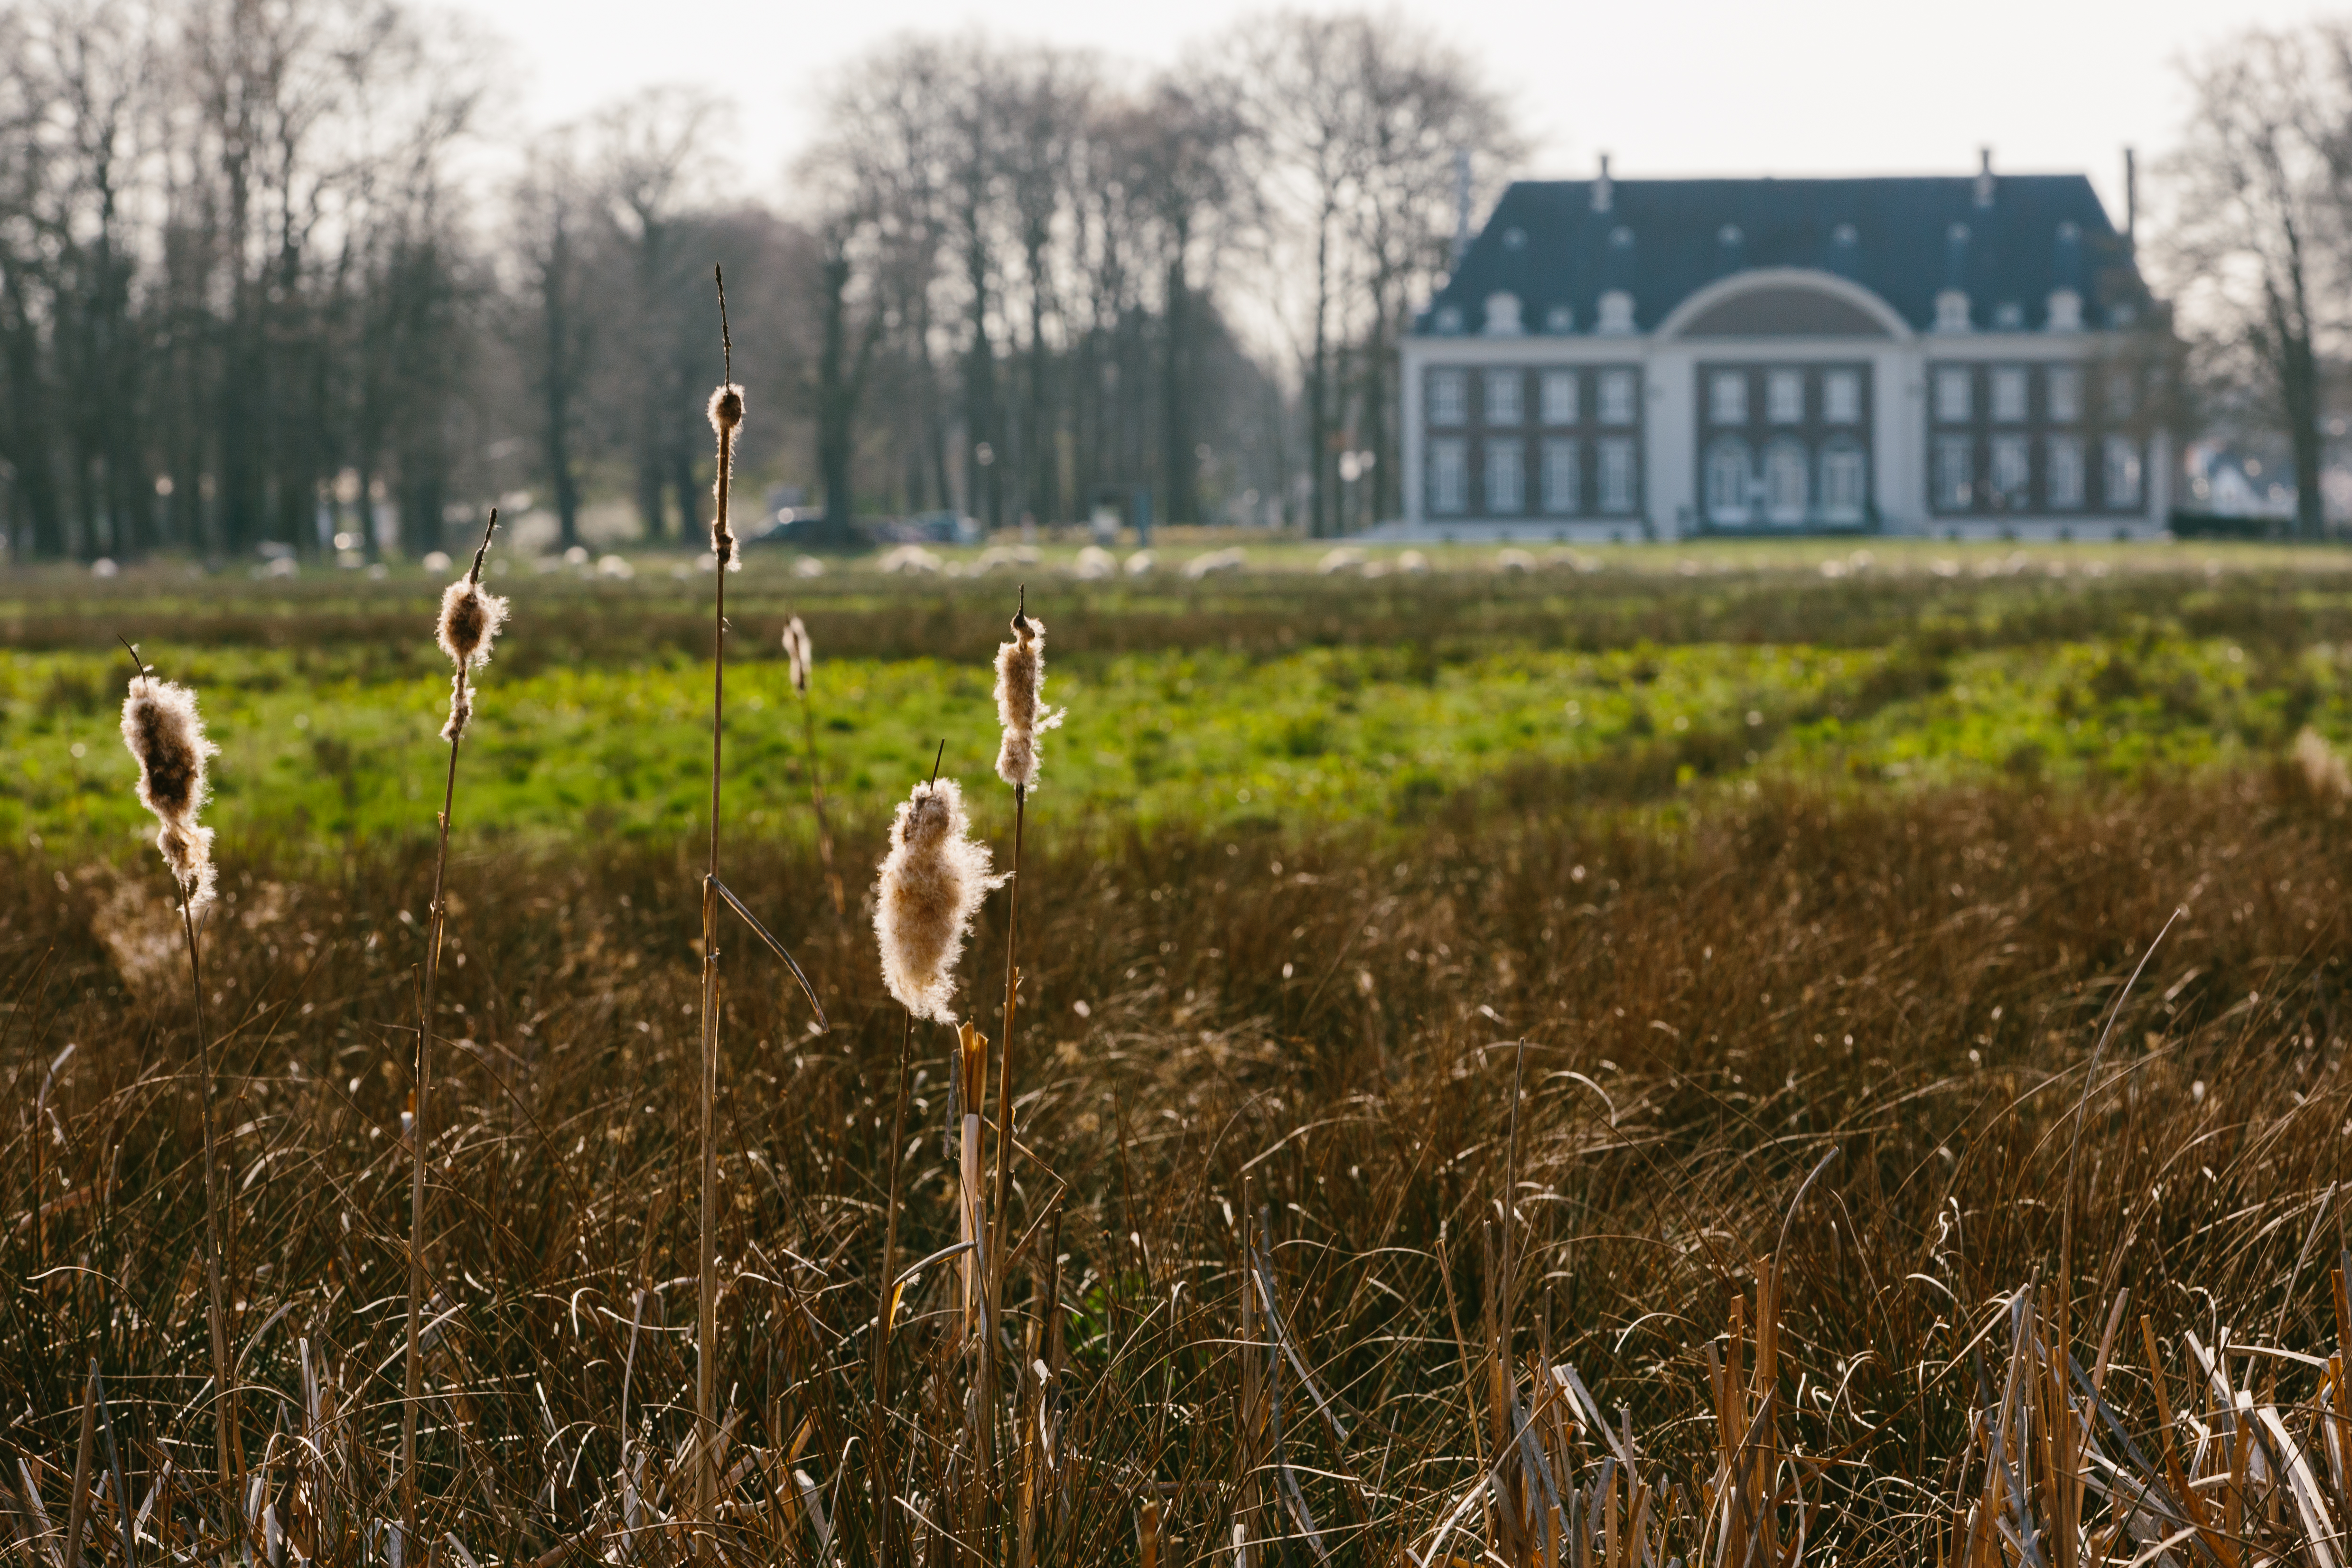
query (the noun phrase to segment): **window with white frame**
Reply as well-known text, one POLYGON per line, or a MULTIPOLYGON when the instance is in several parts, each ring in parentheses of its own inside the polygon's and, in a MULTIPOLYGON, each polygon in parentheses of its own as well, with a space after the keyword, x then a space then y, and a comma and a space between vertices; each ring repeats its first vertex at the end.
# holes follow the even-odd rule
POLYGON ((1749 448, 1736 437, 1725 437, 1716 441, 1708 449, 1705 473, 1705 499, 1707 517, 1714 522, 1745 523, 1751 516, 1751 474, 1749 448))
POLYGON ((1972 374, 1967 367, 1943 367, 1935 375, 1935 413, 1937 420, 1946 423, 1965 423, 1972 417, 1972 374))
POLYGON ((1822 512, 1826 520, 1838 522, 1853 522, 1862 521, 1867 510, 1867 458, 1860 445, 1841 437, 1825 447, 1821 458, 1820 497, 1822 512))
POLYGON ((1517 369, 1486 371, 1484 374, 1483 390, 1484 399, 1483 422, 1490 426, 1516 426, 1523 422, 1522 392, 1522 374, 1517 369))
POLYGON ((1970 505, 1973 493, 1973 443, 1967 437, 1948 437, 1937 440, 1934 476, 1936 503, 1943 509, 1965 509, 1970 505))
POLYGON ((1632 440, 1620 437, 1601 441, 1598 450, 1599 508, 1606 513, 1629 513, 1636 509, 1636 477, 1634 444, 1632 440))
POLYGON ((1802 373, 1793 370, 1776 370, 1769 374, 1767 381, 1768 418, 1774 424, 1800 424, 1804 419, 1804 393, 1802 373))
POLYGON ((1579 380, 1573 370, 1552 370, 1543 373, 1540 394, 1542 423, 1551 426, 1572 425, 1578 423, 1580 416, 1579 380))
POLYGON ((1997 497, 2013 506, 2024 502, 2030 484, 2030 460, 2027 438, 2021 435, 2001 435, 1991 440, 1989 483, 1997 497))
POLYGON ((1794 440, 1775 440, 1766 451, 1764 468, 1765 501, 1769 520, 1781 523, 1801 522, 1806 516, 1810 487, 1809 464, 1804 447, 1794 440))
POLYGON ((1835 371, 1825 374, 1823 381, 1823 422, 1834 425, 1851 425, 1859 423, 1861 416, 1861 378, 1857 373, 1850 371, 1835 371))
POLYGON ((1601 422, 1605 425, 1624 426, 1635 423, 1637 378, 1633 370, 1619 369, 1603 372, 1599 378, 1599 410, 1601 422))
POLYGON ((2082 385, 2080 370, 2073 366, 2054 366, 2046 373, 2045 386, 2046 417, 2053 422, 2072 422, 2081 418, 2082 385))
POLYGON ((1993 370, 1990 380, 1991 415, 1995 421, 2006 423, 2022 423, 2028 413, 2027 372, 2022 366, 2001 366, 1993 370))
POLYGON ((1466 443, 1460 438, 1437 439, 1430 443, 1430 502, 1433 512, 1443 514, 1458 514, 1465 511, 1467 501, 1466 443))
POLYGON ((2109 510, 2138 507, 2141 500, 2141 460, 2138 444, 2129 437, 2109 436, 2104 443, 2104 501, 2109 510))
POLYGON ((2045 491, 2047 505, 2053 509, 2076 509, 2082 506, 2084 496, 2084 467, 2083 441, 2075 436, 2054 436, 2048 438, 2045 450, 2045 491))
POLYGON ((1541 498, 1543 511, 1552 515, 1575 515, 1581 508, 1580 458, 1577 443, 1571 439, 1547 439, 1542 447, 1541 498))
POLYGON ((1738 426, 1746 424, 1748 417, 1748 384, 1746 374, 1737 372, 1716 372, 1709 377, 1709 416, 1712 423, 1721 426, 1738 426))
POLYGON ((1467 421, 1466 374, 1460 370, 1439 370, 1431 373, 1428 383, 1430 396, 1430 423, 1434 426, 1461 426, 1467 421))
POLYGON ((1485 444, 1485 510, 1491 514, 1515 514, 1524 510, 1524 444, 1517 439, 1488 439, 1485 444))

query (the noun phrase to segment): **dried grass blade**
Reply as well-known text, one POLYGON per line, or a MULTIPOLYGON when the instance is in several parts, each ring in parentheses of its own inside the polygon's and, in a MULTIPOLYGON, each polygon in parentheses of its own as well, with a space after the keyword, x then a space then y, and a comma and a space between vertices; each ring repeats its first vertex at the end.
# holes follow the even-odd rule
POLYGON ((780 960, 785 963, 803 991, 811 1006, 821 1033, 830 1027, 825 1015, 812 984, 793 957, 732 891, 714 874, 707 879, 722 899, 780 960))

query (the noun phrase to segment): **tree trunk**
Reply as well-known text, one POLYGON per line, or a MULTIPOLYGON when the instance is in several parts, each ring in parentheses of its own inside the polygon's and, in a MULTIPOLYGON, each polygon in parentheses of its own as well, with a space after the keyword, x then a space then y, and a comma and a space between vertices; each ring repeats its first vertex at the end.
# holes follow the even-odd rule
POLYGON ((857 400, 848 364, 846 292, 852 270, 845 252, 833 245, 823 261, 823 330, 818 368, 817 458, 825 500, 821 542, 840 547, 850 543, 854 523, 855 422, 857 400))
POLYGON ((1181 225, 1175 235, 1166 279, 1162 401, 1167 522, 1187 523, 1199 521, 1198 463, 1194 454, 1191 399, 1192 343, 1191 300, 1185 258, 1187 234, 1181 225))
POLYGON ((580 489, 571 453, 571 408, 576 368, 572 360, 569 289, 571 286, 570 246, 559 216, 541 280, 544 362, 545 461, 555 494, 560 545, 566 551, 579 544, 580 489))

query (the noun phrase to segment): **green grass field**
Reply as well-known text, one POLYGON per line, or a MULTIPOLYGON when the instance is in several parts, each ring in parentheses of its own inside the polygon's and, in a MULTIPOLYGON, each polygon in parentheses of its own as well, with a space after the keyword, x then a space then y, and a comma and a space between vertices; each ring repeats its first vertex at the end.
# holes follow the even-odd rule
MULTIPOLYGON (((1608 801, 1664 804, 1759 781, 1823 779, 1895 786, 2021 777, 2089 782, 2258 763, 2309 725, 2337 743, 2352 739, 2352 577, 2336 559, 2248 549, 2023 552, 1927 545, 1848 554, 1784 544, 1702 554, 1627 551, 1498 574, 1492 552, 1446 551, 1426 578, 1317 575, 1311 552, 1271 551, 1243 577, 1074 585, 1055 556, 982 580, 896 580, 854 565, 808 583, 761 559, 735 591, 729 815, 754 836, 806 833, 803 721, 776 645, 782 616, 805 612, 818 634, 813 717, 826 790, 852 818, 882 814, 944 739, 952 772, 983 774, 994 744, 986 662, 1018 573, 1032 576, 1051 637, 1049 693, 1071 716, 1048 745, 1052 821, 1278 828, 1340 822, 1409 823, 1445 802, 1544 783, 1608 801)), ((112 718, 127 658, 104 634, 132 636, 157 668, 198 687, 222 752, 215 819, 224 830, 342 843, 423 832, 446 684, 428 642, 431 584, 415 577, 204 584, 160 568, 109 583, 57 578, 0 598, 0 636, 19 647, 0 670, 0 731, 17 784, 0 802, 0 835, 86 852, 144 833, 112 718)), ((698 617, 709 580, 652 562, 630 582, 518 574, 503 579, 516 618, 482 685, 466 806, 475 832, 537 837, 686 834, 708 800, 697 739, 708 727, 698 617)))

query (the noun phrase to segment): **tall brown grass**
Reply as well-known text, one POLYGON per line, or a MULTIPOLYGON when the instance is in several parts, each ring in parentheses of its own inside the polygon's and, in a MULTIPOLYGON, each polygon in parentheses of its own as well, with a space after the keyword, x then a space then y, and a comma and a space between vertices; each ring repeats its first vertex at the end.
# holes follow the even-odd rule
MULTIPOLYGON (((892 1128, 903 1016, 875 1003, 870 937, 835 931, 819 900, 779 905, 837 1029, 819 1038, 775 987, 727 992, 725 1256, 746 1260, 723 1299, 713 1545, 732 1562, 845 1563, 879 1558, 887 1517, 904 1562, 1173 1562, 1844 1563, 2340 1563, 2343 1327, 2335 1280, 2352 1108, 2338 1005, 2352 860, 2334 804, 2282 773, 2105 795, 1771 794, 1678 823, 1546 812, 1481 823, 1474 851, 1441 811, 1416 837, 1265 840, 1181 834, 1028 852, 1056 897, 1030 904, 1020 1163, 1003 1212, 1005 1387, 979 1408, 954 1258, 959 1196, 942 1121, 949 1041, 916 1037, 907 1122, 892 1128), (882 1343, 891 1362, 887 1478, 865 1451, 882 1343), (888 1213, 917 1270, 880 1259, 888 1213), (2071 1167, 2074 1268, 2059 1268, 2071 1167)), ((698 1376, 686 1291, 699 1247, 679 1226, 700 1118, 667 1087, 697 1055, 697 967, 659 942, 690 907, 669 853, 628 848, 593 862, 488 856, 477 873, 512 917, 451 927, 442 1265, 455 1310, 428 1344, 436 1418, 418 1436, 430 1538, 478 1562, 676 1561, 694 1550, 698 1376)), ((430 856, 376 850, 332 866, 257 844, 224 881, 207 974, 224 1000, 224 1158, 245 1207, 235 1334, 260 1557, 356 1560, 396 1514, 402 1179, 398 1077, 374 1071, 415 946, 394 912, 429 892, 430 856)), ((69 1527, 89 1356, 106 1369, 95 1430, 120 1430, 123 1480, 91 1460, 83 1556, 119 1562, 126 1494, 144 1561, 220 1551, 232 1510, 187 1443, 185 1406, 207 1376, 185 1048, 101 941, 111 876, 0 858, 5 1099, 26 1107, 64 1040, 80 1047, 0 1152, 0 1378, 13 1550, 44 1562, 69 1527)), ((734 879, 754 895, 807 885, 800 852, 745 840, 734 879)))

